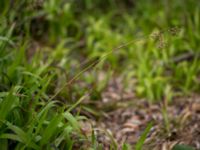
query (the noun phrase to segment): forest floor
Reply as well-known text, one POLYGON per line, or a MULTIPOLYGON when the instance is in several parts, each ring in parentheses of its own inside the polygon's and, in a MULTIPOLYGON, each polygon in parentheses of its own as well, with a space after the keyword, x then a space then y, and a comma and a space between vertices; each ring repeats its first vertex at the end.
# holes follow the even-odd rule
POLYGON ((173 104, 166 104, 164 106, 163 102, 155 103, 153 104, 148 102, 144 99, 140 100, 134 96, 131 92, 123 91, 120 81, 116 79, 110 82, 109 86, 106 91, 102 95, 102 104, 101 102, 96 105, 99 111, 103 111, 102 116, 95 120, 94 116, 87 114, 90 119, 89 123, 87 122, 82 122, 83 130, 89 134, 91 134, 91 124, 98 133, 98 142, 103 144, 105 149, 109 149, 112 142, 116 143, 121 148, 124 142, 128 143, 131 145, 135 145, 149 123, 150 122, 154 123, 145 141, 143 149, 167 150, 170 149, 176 144, 181 144, 190 145, 196 148, 196 149, 200 149, 200 96, 195 94, 191 96, 185 97, 175 97, 173 100, 173 104))

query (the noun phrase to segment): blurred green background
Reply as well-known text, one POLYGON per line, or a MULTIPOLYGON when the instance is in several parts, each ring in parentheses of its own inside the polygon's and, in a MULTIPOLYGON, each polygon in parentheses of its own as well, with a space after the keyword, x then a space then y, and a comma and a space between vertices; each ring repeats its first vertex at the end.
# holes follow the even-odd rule
MULTIPOLYGON (((91 101, 101 100, 101 94, 107 86, 109 81, 120 76, 123 80, 123 88, 130 90, 139 97, 145 98, 147 101, 154 102, 166 99, 173 103, 173 97, 180 95, 190 95, 194 93, 198 93, 200 89, 200 81, 199 77, 200 65, 200 50, 199 46, 200 38, 200 1, 196 0, 178 0, 174 1, 166 0, 79 0, 0 0, 0 83, 1 123, 1 139, 12 139, 16 140, 21 144, 16 144, 16 142, 4 141, 2 143, 7 142, 7 146, 14 145, 19 148, 28 146, 37 149, 37 142, 41 146, 48 149, 47 141, 51 139, 58 146, 66 146, 60 137, 60 142, 54 137, 58 137, 59 133, 55 134, 52 130, 52 134, 48 135, 48 129, 56 123, 61 121, 64 118, 51 117, 55 112, 58 116, 73 105, 84 93, 90 91, 90 97, 91 101), (45 132, 38 120, 42 120, 41 117, 45 120, 49 122, 49 128, 44 125, 45 132), (11 129, 18 135, 25 136, 21 138, 7 136, 11 129), (83 72, 84 68, 99 60, 101 61, 94 67, 92 67, 83 72), (31 135, 31 139, 26 140, 29 136, 13 127, 17 126, 31 135), (76 81, 66 86, 67 82, 78 74, 76 81), (54 108, 52 102, 52 97, 60 103, 54 108), (96 79, 102 72, 104 77, 102 82, 96 79), (37 119, 35 120, 30 119, 33 113, 37 119), (41 132, 47 136, 42 136, 36 135, 41 132), (42 113, 48 110, 43 117, 42 113), (49 107, 46 108, 47 103, 49 107)), ((67 124, 67 128, 59 129, 60 133, 64 130, 66 134, 71 133, 74 128, 78 130, 73 121, 79 120, 68 114, 63 116, 72 119, 71 123, 67 124)), ((73 143, 68 136, 68 146, 73 143)))

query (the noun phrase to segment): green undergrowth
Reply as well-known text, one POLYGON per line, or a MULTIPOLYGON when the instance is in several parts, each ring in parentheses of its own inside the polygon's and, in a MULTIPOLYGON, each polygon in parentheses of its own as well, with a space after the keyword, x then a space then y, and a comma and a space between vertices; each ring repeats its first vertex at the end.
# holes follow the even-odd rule
MULTIPOLYGON (((101 101, 101 94, 107 86, 110 80, 115 77, 120 75, 123 79, 124 89, 129 88, 139 97, 142 97, 151 102, 166 100, 171 102, 174 96, 181 95, 187 95, 197 92, 200 88, 199 84, 200 58, 199 44, 200 38, 200 3, 195 0, 179 0, 172 2, 168 0, 160 0, 155 3, 151 0, 147 1, 142 0, 140 1, 99 0, 95 1, 87 0, 83 1, 45 0, 32 0, 28 1, 22 0, 11 1, 2 0, 0 3, 0 147, 7 149, 53 149, 57 148, 62 149, 72 149, 78 146, 88 145, 91 149, 97 149, 103 147, 98 142, 94 135, 88 136, 83 133, 79 123, 80 122, 88 119, 80 113, 82 109, 95 113, 95 109, 81 103, 84 99, 85 94, 88 93, 92 102, 101 101), (101 74, 104 80, 97 80, 101 74)), ((112 149, 117 149, 116 144, 111 144, 112 149)), ((125 144, 124 149, 130 147, 125 144)))

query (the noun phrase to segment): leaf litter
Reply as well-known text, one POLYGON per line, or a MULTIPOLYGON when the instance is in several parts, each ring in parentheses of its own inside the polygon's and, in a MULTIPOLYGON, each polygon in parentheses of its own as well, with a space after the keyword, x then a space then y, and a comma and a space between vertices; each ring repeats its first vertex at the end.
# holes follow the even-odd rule
POLYGON ((101 100, 96 106, 96 111, 103 112, 101 116, 95 119, 95 117, 90 117, 93 115, 88 115, 90 121, 83 122, 82 126, 85 131, 86 132, 91 134, 92 130, 95 130, 98 142, 102 144, 104 149, 109 149, 113 143, 113 141, 118 145, 118 149, 122 149, 123 144, 126 143, 130 144, 133 148, 136 144, 149 122, 153 122, 153 126, 150 131, 147 137, 143 146, 143 150, 167 150, 172 149, 174 145, 179 144, 184 144, 192 146, 196 149, 200 149, 200 96, 194 94, 190 96, 184 97, 173 97, 173 103, 167 106, 167 114, 169 122, 169 131, 167 131, 166 126, 162 112, 162 106, 161 102, 157 103, 150 103, 143 99, 138 99, 133 93, 135 92, 124 90, 122 84, 123 80, 119 78, 111 80, 107 87, 101 95, 101 100))

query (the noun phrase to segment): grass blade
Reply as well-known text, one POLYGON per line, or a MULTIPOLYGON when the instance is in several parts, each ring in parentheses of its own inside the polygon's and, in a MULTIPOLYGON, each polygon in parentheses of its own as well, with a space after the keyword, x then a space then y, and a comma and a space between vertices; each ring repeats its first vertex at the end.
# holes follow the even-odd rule
POLYGON ((140 138, 136 144, 135 150, 142 150, 142 147, 148 134, 149 133, 151 128, 152 128, 152 122, 150 122, 147 126, 140 138))
POLYGON ((4 121, 6 117, 10 112, 15 102, 15 98, 12 93, 12 91, 10 91, 10 92, 6 98, 1 102, 0 109, 0 121, 4 121))
POLYGON ((66 118, 72 126, 74 128, 79 131, 80 131, 80 127, 78 122, 72 114, 68 112, 66 112, 63 114, 64 118, 66 118))
POLYGON ((4 123, 8 126, 8 128, 12 130, 15 134, 5 134, 3 135, 4 139, 7 135, 7 139, 8 138, 14 139, 23 143, 30 147, 35 148, 33 149, 38 149, 39 147, 33 142, 31 141, 33 141, 30 135, 29 135, 20 128, 14 125, 9 122, 4 123))
POLYGON ((41 145, 43 145, 47 144, 50 140, 50 139, 56 131, 57 127, 58 129, 58 124, 60 123, 63 118, 62 115, 58 116, 57 114, 50 122, 46 129, 44 131, 41 142, 40 141, 41 145))

